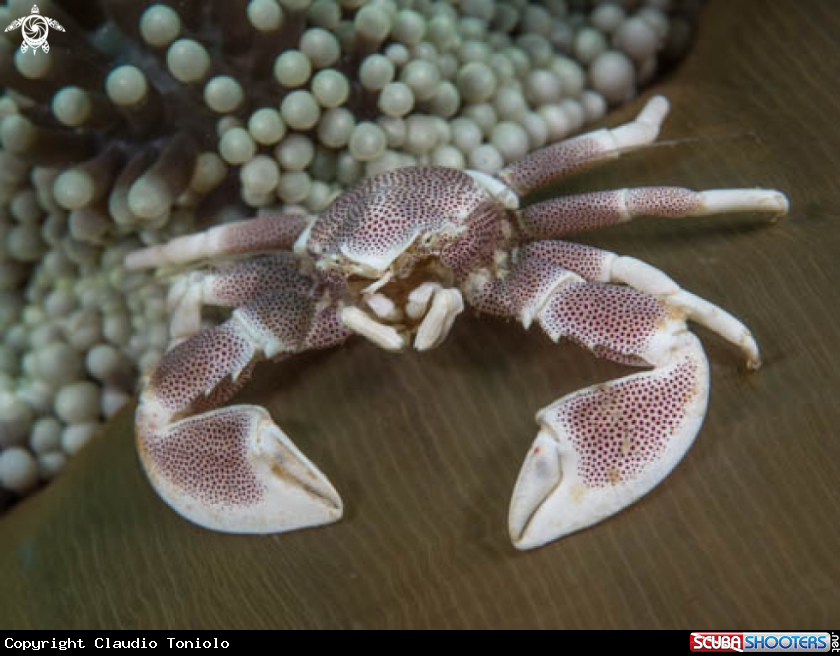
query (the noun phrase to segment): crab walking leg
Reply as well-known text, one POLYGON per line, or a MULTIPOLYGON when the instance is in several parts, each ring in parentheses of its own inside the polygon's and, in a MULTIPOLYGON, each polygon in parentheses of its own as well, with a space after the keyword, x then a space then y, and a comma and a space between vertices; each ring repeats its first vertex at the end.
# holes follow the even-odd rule
POLYGON ((654 96, 646 105, 634 121, 612 129, 603 129, 585 134, 544 147, 503 169, 497 176, 518 195, 523 196, 536 189, 545 186, 571 174, 618 157, 627 151, 653 143, 659 135, 660 128, 669 110, 669 103, 663 96, 654 96))
POLYGON ((755 370, 761 366, 760 352, 756 341, 750 330, 737 318, 725 310, 694 294, 683 289, 664 272, 636 258, 624 256, 589 246, 562 241, 540 241, 525 246, 522 251, 523 258, 535 257, 576 272, 588 281, 625 284, 634 289, 655 296, 675 311, 680 312, 689 320, 693 321, 711 330, 740 349, 746 358, 748 368, 755 370))
POLYGON ((137 442, 140 459, 156 492, 178 513, 201 526, 218 531, 240 533, 265 533, 282 532, 339 521, 342 515, 342 501, 325 476, 297 448, 261 407, 250 405, 222 407, 244 383, 257 360, 340 344, 348 335, 332 307, 321 307, 310 299, 288 292, 261 297, 234 312, 230 320, 219 326, 202 332, 170 350, 144 383, 137 414, 137 442))
POLYGON ((296 214, 261 217, 213 227, 201 232, 178 237, 164 244, 150 247, 133 252, 126 257, 125 264, 128 269, 140 269, 184 265, 199 260, 230 255, 246 254, 279 249, 290 249, 308 225, 308 217, 296 214))
POLYGON ((170 330, 171 346, 176 345, 200 331, 202 317, 201 312, 204 305, 233 308, 241 306, 265 294, 276 291, 291 291, 310 298, 315 292, 315 284, 311 278, 302 272, 300 260, 290 252, 282 252, 278 254, 246 261, 228 263, 206 271, 196 271, 185 274, 176 279, 170 288, 167 302, 170 319, 170 330))
POLYGON ((554 342, 565 336, 610 360, 653 369, 587 388, 563 397, 537 414, 540 431, 525 461, 514 491, 508 523, 513 544, 520 549, 532 549, 604 520, 638 500, 664 479, 688 451, 705 417, 709 383, 708 363, 698 339, 687 330, 682 314, 652 296, 627 287, 588 282, 567 269, 532 255, 521 260, 504 280, 475 276, 466 290, 471 303, 483 310, 515 317, 527 326, 535 320, 554 342))
POLYGON ((789 206, 788 198, 779 191, 760 189, 735 189, 703 191, 699 192, 679 187, 644 187, 588 193, 553 199, 531 205, 518 213, 520 226, 526 238, 535 239, 553 238, 626 222, 641 216, 677 218, 736 212, 771 212, 778 216, 787 213, 789 206))

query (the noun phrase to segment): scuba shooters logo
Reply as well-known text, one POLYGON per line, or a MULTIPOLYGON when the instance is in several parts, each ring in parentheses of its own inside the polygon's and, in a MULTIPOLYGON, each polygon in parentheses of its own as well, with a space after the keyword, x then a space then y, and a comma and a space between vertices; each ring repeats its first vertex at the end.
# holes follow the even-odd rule
POLYGON ((737 633, 691 633, 691 651, 696 652, 743 652, 743 634, 737 633))
POLYGON ((31 47, 33 56, 40 47, 44 53, 48 53, 50 48, 47 38, 50 27, 59 31, 65 32, 63 27, 55 20, 41 15, 37 5, 33 5, 30 15, 19 18, 13 21, 4 31, 7 32, 20 28, 22 31, 23 42, 20 47, 21 53, 25 53, 31 47))
POLYGON ((690 636, 690 651, 695 652, 772 652, 783 653, 824 652, 835 651, 836 638, 827 632, 693 632, 690 636))

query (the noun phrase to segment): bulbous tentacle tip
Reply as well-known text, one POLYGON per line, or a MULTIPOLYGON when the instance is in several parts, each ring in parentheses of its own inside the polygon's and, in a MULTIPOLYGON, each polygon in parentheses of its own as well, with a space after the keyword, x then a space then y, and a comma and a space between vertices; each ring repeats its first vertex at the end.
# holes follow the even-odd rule
POLYGON ((343 502, 329 481, 273 422, 265 410, 256 406, 232 406, 178 421, 158 433, 150 429, 147 422, 139 420, 137 437, 140 456, 151 483, 163 500, 182 516, 203 527, 220 532, 250 534, 282 533, 334 523, 343 517, 343 502))
POLYGON ((708 397, 708 364, 698 340, 691 335, 666 366, 572 393, 544 409, 536 416, 542 428, 525 461, 514 490, 509 517, 509 528, 513 545, 520 550, 533 549, 603 521, 639 500, 665 479, 687 452, 699 430, 705 415, 708 397))

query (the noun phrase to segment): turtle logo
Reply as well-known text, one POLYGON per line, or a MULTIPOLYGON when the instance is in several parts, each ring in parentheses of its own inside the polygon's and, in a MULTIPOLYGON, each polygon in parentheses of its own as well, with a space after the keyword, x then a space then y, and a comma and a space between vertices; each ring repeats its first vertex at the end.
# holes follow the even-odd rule
POLYGON ((23 42, 20 47, 21 52, 25 53, 28 48, 32 48, 33 56, 38 48, 42 48, 45 53, 49 52, 49 46, 47 39, 50 27, 63 32, 66 30, 55 20, 41 15, 37 5, 33 5, 30 15, 15 20, 5 29, 6 33, 21 26, 22 30, 23 42))

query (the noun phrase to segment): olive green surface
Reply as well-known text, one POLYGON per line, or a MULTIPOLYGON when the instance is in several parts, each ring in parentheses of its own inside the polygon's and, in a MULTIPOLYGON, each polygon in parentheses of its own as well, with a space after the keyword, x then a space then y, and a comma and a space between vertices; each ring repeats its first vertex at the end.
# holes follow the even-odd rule
MULTIPOLYGON (((840 226, 840 19, 835 0, 712 0, 702 19, 698 44, 686 63, 659 88, 674 104, 664 139, 699 138, 638 153, 574 181, 573 189, 676 183, 697 188, 759 186, 783 188, 792 198, 791 217, 775 223, 747 215, 673 221, 649 219, 586 237, 586 241, 644 259, 672 274, 686 287, 726 307, 752 326, 765 352, 765 368, 749 376, 737 351, 700 329, 713 368, 709 415, 693 449, 670 477, 637 505, 604 523, 535 552, 519 554, 509 544, 506 520, 512 486, 536 430, 535 410, 572 390, 628 372, 568 344, 555 346, 535 330, 527 334, 513 323, 465 317, 442 348, 428 355, 391 356, 360 340, 333 352, 307 354, 287 364, 261 367, 243 399, 263 404, 334 483, 346 502, 347 516, 340 525, 283 536, 247 537, 212 534, 183 521, 158 500, 144 478, 134 452, 131 413, 125 413, 44 492, 19 505, 0 520, 0 627, 348 627, 635 627, 827 629, 840 618, 840 394, 838 306, 840 226)), ((610 119, 626 120, 641 106, 641 100, 610 119)))

